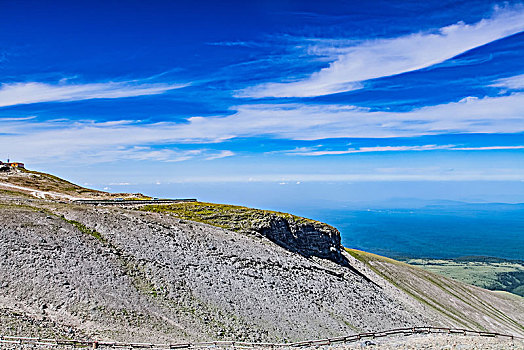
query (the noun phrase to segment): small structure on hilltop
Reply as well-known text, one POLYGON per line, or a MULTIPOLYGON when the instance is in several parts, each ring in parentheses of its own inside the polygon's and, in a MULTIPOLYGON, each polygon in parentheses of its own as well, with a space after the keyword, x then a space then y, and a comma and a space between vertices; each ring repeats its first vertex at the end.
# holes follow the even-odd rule
POLYGON ((18 162, 10 162, 9 158, 6 163, 0 161, 0 171, 7 171, 13 168, 20 169, 25 169, 25 167, 24 163, 18 162))
POLYGON ((24 168, 25 170, 25 166, 24 163, 16 162, 9 162, 11 163, 6 163, 8 167, 9 166, 15 168, 24 168))

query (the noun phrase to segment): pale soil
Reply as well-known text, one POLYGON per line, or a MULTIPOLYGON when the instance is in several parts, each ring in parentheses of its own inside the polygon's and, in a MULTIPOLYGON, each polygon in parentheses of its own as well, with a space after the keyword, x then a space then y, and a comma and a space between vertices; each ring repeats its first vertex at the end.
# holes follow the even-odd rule
MULTIPOLYGON (((304 347, 297 348, 295 347, 255 347, 250 349, 266 350, 267 349, 287 350, 292 349, 315 350, 344 350, 349 349, 390 350, 417 350, 421 349, 426 350, 524 350, 524 342, 520 339, 512 339, 500 337, 491 338, 476 336, 471 336, 439 334, 431 334, 427 335, 418 335, 402 336, 374 339, 368 339, 353 343, 320 346, 304 347)), ((18 345, 20 344, 0 344, 0 349, 10 350, 29 349, 57 349, 59 350, 76 349, 70 346, 42 345, 37 347, 30 344, 18 345)), ((215 349, 249 349, 245 347, 211 347, 215 349)), ((150 349, 167 349, 167 347, 154 347, 150 349)), ((109 349, 111 348, 102 346, 98 349, 109 349)))
POLYGON ((320 347, 324 350, 364 349, 375 350, 412 349, 465 350, 489 350, 493 349, 508 350, 520 350, 524 349, 524 344, 522 340, 497 337, 498 338, 491 338, 475 336, 451 335, 415 335, 366 340, 356 343, 320 347))
POLYGON ((77 197, 65 194, 54 192, 37 190, 33 188, 15 185, 7 183, 0 183, 0 189, 4 188, 10 190, 20 190, 21 192, 29 194, 37 198, 46 199, 57 199, 74 200, 83 199, 83 197, 77 197))

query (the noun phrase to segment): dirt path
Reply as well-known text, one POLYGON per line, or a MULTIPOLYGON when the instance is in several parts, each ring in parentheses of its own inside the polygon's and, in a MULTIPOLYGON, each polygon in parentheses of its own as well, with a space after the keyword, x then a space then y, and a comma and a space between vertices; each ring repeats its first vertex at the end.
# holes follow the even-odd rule
POLYGON ((0 188, 15 189, 21 190, 28 193, 37 198, 46 199, 59 199, 74 200, 85 199, 81 197, 75 197, 70 195, 53 192, 44 191, 38 190, 32 188, 26 187, 5 183, 0 182, 0 188))

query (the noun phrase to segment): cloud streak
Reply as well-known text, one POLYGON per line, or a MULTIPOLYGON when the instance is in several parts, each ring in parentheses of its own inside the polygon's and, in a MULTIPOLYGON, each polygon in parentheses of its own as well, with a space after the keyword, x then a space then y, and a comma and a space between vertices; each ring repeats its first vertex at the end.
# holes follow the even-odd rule
POLYGON ((475 151, 498 150, 519 150, 524 149, 524 146, 497 146, 475 147, 458 147, 454 145, 438 145, 433 144, 433 145, 402 146, 382 146, 370 147, 350 148, 346 150, 318 150, 310 149, 306 150, 302 149, 298 149, 281 152, 282 153, 290 155, 309 156, 340 155, 362 153, 400 152, 445 150, 454 151, 475 151))
POLYGON ((518 75, 506 78, 500 79, 498 79, 495 83, 490 86, 495 87, 505 88, 511 90, 520 90, 524 89, 524 74, 520 74, 522 75, 518 75))
POLYGON ((478 98, 472 97, 456 102, 416 109, 408 112, 390 112, 382 111, 372 112, 367 109, 343 105, 273 104, 240 105, 234 108, 238 111, 231 116, 210 118, 196 117, 187 120, 191 123, 185 126, 187 136, 218 141, 235 137, 266 136, 285 139, 302 140, 316 140, 330 138, 380 138, 407 137, 456 133, 513 133, 524 132, 524 121, 521 110, 524 103, 524 94, 517 93, 507 96, 478 98))
POLYGON ((169 182, 182 183, 238 183, 247 182, 251 183, 264 182, 276 182, 281 184, 303 182, 363 182, 386 181, 524 181, 524 174, 517 172, 511 172, 501 173, 495 170, 487 172, 471 171, 444 171, 440 169, 430 168, 425 168, 413 170, 402 168, 396 169, 388 169, 388 172, 380 172, 380 169, 374 171, 348 174, 338 174, 334 173, 320 174, 297 173, 293 174, 233 175, 222 176, 218 175, 212 176, 194 176, 186 177, 182 176, 174 178, 169 182))
POLYGON ((0 85, 0 107, 46 102, 63 102, 105 98, 110 99, 160 94, 170 90, 182 88, 189 84, 144 84, 132 82, 112 82, 98 83, 76 84, 49 84, 38 82, 20 82, 18 83, 7 83, 0 85))
POLYGON ((338 48, 342 52, 337 59, 324 68, 305 79, 296 81, 267 83, 247 88, 237 92, 236 97, 262 98, 267 97, 311 97, 337 93, 358 89, 363 86, 361 82, 372 79, 400 74, 432 66, 472 49, 520 32, 524 30, 524 10, 522 6, 510 8, 496 8, 493 16, 473 24, 468 24, 461 22, 437 29, 431 32, 421 32, 395 38, 370 40, 364 41, 344 49, 338 48))
MULTIPOLYGON (((0 149, 21 158, 39 161, 52 158, 77 160, 84 159, 88 162, 96 162, 98 157, 105 160, 128 159, 182 160, 186 157, 199 157, 210 160, 232 156, 232 151, 208 151, 206 144, 214 144, 237 138, 262 137, 292 140, 317 140, 337 138, 382 138, 413 137, 427 135, 478 133, 524 133, 524 119, 522 115, 524 93, 515 93, 511 95, 481 98, 469 97, 457 102, 421 108, 407 112, 371 111, 367 109, 341 105, 273 104, 242 105, 235 107, 236 112, 227 116, 189 118, 183 123, 166 122, 156 123, 141 123, 125 120, 106 122, 56 120, 44 122, 33 119, 0 119, 0 129, 3 134, 0 140, 0 149), (195 149, 206 149, 204 153, 184 153, 180 150, 169 151, 174 144, 193 144, 195 149)), ((381 151, 408 151, 427 150, 423 147, 442 147, 450 145, 429 145, 425 146, 392 146, 383 148, 334 151, 340 154, 381 151)), ((509 149, 504 146, 484 145, 484 150, 509 149)), ((304 152, 318 152, 309 155, 322 155, 319 150, 304 150, 304 152)), ((453 150, 470 150, 458 147, 453 150)))

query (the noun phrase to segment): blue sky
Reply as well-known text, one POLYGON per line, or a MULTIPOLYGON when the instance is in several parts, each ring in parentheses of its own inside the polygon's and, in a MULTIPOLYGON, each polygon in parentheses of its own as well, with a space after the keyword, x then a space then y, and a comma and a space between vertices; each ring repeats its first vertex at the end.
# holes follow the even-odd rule
MULTIPOLYGON (((524 201, 524 2, 460 1, 433 1, 177 1, 81 2, 1 1, 0 10, 0 154, 27 163, 29 168, 51 172, 99 188, 122 189, 123 184, 139 189, 155 184, 194 184, 195 193, 206 184, 219 184, 225 188, 238 183, 312 185, 348 183, 396 183, 411 196, 409 183, 427 182, 436 186, 432 196, 442 198, 437 182, 462 182, 478 190, 475 198, 488 197, 502 184, 516 188, 511 201, 524 201)), ((213 199, 227 201, 234 188, 213 199)), ((258 184, 256 196, 269 196, 258 184)))

